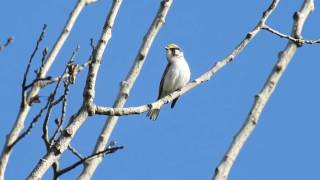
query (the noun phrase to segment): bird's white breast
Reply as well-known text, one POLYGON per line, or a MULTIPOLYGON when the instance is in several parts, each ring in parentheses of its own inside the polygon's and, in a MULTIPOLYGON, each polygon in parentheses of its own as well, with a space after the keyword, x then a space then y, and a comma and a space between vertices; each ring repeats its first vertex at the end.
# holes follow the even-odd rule
POLYGON ((185 61, 183 57, 178 57, 183 59, 178 59, 172 62, 164 78, 163 89, 165 92, 165 94, 171 93, 172 92, 183 87, 183 86, 187 84, 190 79, 190 75, 191 75, 189 67, 186 61, 185 61))

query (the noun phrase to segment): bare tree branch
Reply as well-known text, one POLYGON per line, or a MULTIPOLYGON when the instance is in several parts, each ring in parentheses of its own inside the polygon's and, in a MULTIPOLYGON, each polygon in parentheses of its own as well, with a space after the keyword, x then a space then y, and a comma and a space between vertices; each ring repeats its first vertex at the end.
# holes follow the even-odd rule
MULTIPOLYGON (((244 144, 256 126, 258 122, 260 116, 265 106, 276 87, 280 79, 295 53, 298 47, 297 43, 291 40, 289 40, 286 48, 281 53, 278 61, 274 67, 266 82, 260 93, 256 96, 255 101, 248 115, 246 120, 240 130, 234 138, 229 148, 224 157, 216 169, 215 174, 213 178, 215 180, 226 180, 233 165, 238 155, 244 144)), ((303 26, 305 21, 308 16, 314 9, 314 4, 313 0, 305 0, 300 10, 295 13, 293 26, 291 36, 297 39, 300 39, 303 26)))
POLYGON ((70 145, 69 144, 68 149, 69 151, 81 160, 85 159, 84 158, 75 148, 70 145))
POLYGON ((42 88, 43 88, 58 81, 61 79, 69 81, 73 85, 77 74, 81 71, 87 67, 88 67, 91 62, 92 61, 89 61, 83 64, 70 64, 69 68, 70 70, 66 72, 61 76, 53 77, 49 76, 44 78, 38 78, 28 85, 26 85, 26 89, 28 89, 34 86, 38 86, 42 88))
POLYGON ((49 101, 48 100, 46 104, 43 108, 42 107, 38 113, 33 119, 26 130, 22 133, 20 135, 11 145, 9 148, 12 148, 14 146, 21 140, 30 133, 35 124, 37 123, 43 112, 45 112, 49 105, 49 101))
MULTIPOLYGON (((124 107, 133 86, 143 66, 151 46, 157 34, 163 25, 173 0, 162 0, 158 11, 143 40, 134 62, 125 80, 121 82, 118 96, 112 108, 95 104, 95 94, 96 82, 103 54, 112 34, 112 30, 117 14, 123 0, 114 0, 104 24, 100 38, 95 44, 92 38, 90 44, 92 52, 86 63, 81 65, 74 63, 74 57, 78 50, 74 51, 62 74, 56 77, 46 76, 57 55, 67 38, 79 14, 85 6, 98 0, 76 0, 78 1, 56 43, 50 52, 45 48, 42 53, 41 65, 35 72, 36 78, 28 85, 30 70, 35 56, 46 31, 46 24, 44 26, 29 60, 22 80, 21 105, 15 123, 6 139, 0 159, 0 180, 4 180, 5 170, 14 146, 21 140, 29 134, 42 115, 46 112, 42 128, 43 133, 42 137, 46 147, 46 154, 41 158, 27 178, 28 179, 40 179, 49 168, 53 168, 53 178, 58 179, 64 174, 76 168, 80 165, 84 165, 84 169, 77 179, 83 180, 90 179, 98 166, 102 162, 104 155, 112 153, 124 147, 116 145, 112 142, 107 144, 120 116, 138 114, 154 109, 160 109, 164 105, 173 101, 173 100, 205 82, 209 81, 216 73, 235 59, 262 29, 289 41, 285 49, 279 55, 278 60, 260 92, 255 96, 255 100, 245 122, 236 135, 220 163, 216 168, 213 180, 226 180, 234 163, 244 144, 255 128, 259 120, 261 113, 276 87, 281 77, 298 48, 306 44, 318 44, 320 40, 310 40, 302 38, 301 33, 305 20, 314 8, 314 0, 305 0, 301 9, 294 14, 294 20, 291 35, 283 33, 268 26, 266 22, 281 0, 272 0, 257 24, 232 51, 224 58, 215 63, 210 69, 189 83, 184 87, 152 103, 133 107, 124 107), (105 115, 109 116, 90 156, 84 156, 71 146, 71 141, 88 116, 105 115), (83 100, 77 112, 70 117, 67 125, 64 124, 67 109, 70 84, 74 84, 77 74, 85 67, 89 67, 83 94, 83 100), (43 106, 33 119, 26 130, 24 130, 25 121, 33 103, 40 103, 39 91, 50 84, 56 84, 43 106), (66 149, 78 158, 74 163, 67 167, 60 169, 58 160, 66 149), (57 105, 61 106, 58 117, 54 119, 55 124, 52 135, 49 121, 53 120, 50 116, 57 105), (65 83, 63 93, 61 88, 61 82, 65 83)), ((8 39, 5 45, 0 45, 0 52, 8 46, 13 40, 8 39)))
MULTIPOLYGON (((74 59, 80 48, 78 45, 77 47, 73 52, 71 58, 69 59, 68 66, 68 72, 67 70, 64 74, 54 78, 50 76, 43 78, 38 77, 31 82, 31 83, 27 85, 26 84, 24 89, 26 90, 33 87, 33 86, 37 86, 43 88, 48 85, 52 84, 59 81, 61 79, 67 80, 71 82, 71 84, 73 84, 75 79, 75 77, 78 73, 79 72, 88 66, 90 62, 86 62, 85 64, 78 65, 80 64, 72 64, 74 61, 74 59)), ((38 72, 37 74, 39 74, 38 72)))
MULTIPOLYGON (((166 16, 172 3, 172 0, 163 0, 160 5, 160 7, 146 35, 145 35, 139 51, 136 57, 133 65, 130 71, 127 76, 126 80, 122 81, 119 94, 113 106, 117 108, 123 107, 127 100, 129 96, 131 90, 136 80, 139 75, 145 61, 150 48, 156 36, 160 29, 163 25, 165 21, 166 16)), ((110 116, 101 133, 96 144, 95 148, 93 152, 98 152, 103 150, 107 144, 110 136, 119 118, 115 116, 110 116)), ((85 166, 81 174, 80 173, 79 179, 90 179, 92 175, 96 168, 102 160, 102 157, 98 157, 90 160, 91 161, 86 161, 85 166)))
POLYGON ((50 166, 59 159, 62 153, 66 150, 72 139, 75 134, 79 128, 85 121, 92 111, 93 107, 93 102, 95 95, 95 85, 103 54, 106 47, 111 37, 111 31, 117 14, 121 4, 123 0, 113 0, 113 3, 107 18, 106 19, 100 39, 90 58, 93 61, 90 63, 86 83, 83 94, 83 103, 78 112, 70 118, 69 123, 63 131, 55 143, 50 149, 44 157, 40 159, 40 160, 30 174, 27 179, 40 179, 50 166))
MULTIPOLYGON (((61 33, 54 46, 50 52, 43 66, 42 72, 40 78, 44 78, 48 72, 56 57, 58 53, 62 47, 65 41, 68 37, 80 13, 86 5, 89 5, 97 0, 78 0, 76 6, 72 11, 66 24, 61 33)), ((7 164, 12 150, 11 146, 14 141, 18 138, 20 133, 23 129, 25 120, 29 112, 30 108, 29 104, 24 104, 20 109, 14 124, 10 132, 7 136, 0 158, 0 180, 4 180, 4 175, 7 164)), ((37 86, 33 86, 29 92, 26 98, 29 101, 32 97, 36 97, 39 92, 41 87, 37 86)))
POLYGON ((86 157, 83 158, 71 165, 67 167, 62 169, 58 172, 58 176, 60 176, 72 170, 73 169, 74 169, 88 160, 96 158, 96 157, 105 156, 105 155, 114 153, 119 150, 125 148, 122 146, 118 146, 116 147, 109 147, 103 150, 86 157))
MULTIPOLYGON (((45 110, 47 111, 43 125, 43 133, 42 138, 46 146, 46 148, 48 151, 51 145, 52 139, 49 140, 48 129, 48 123, 52 109, 55 106, 61 102, 65 102, 66 97, 68 90, 69 84, 69 82, 67 86, 65 83, 65 88, 64 93, 61 97, 55 100, 55 96, 59 87, 60 83, 62 79, 60 77, 53 91, 49 96, 46 104, 35 117, 30 124, 26 131, 20 135, 10 148, 13 146, 23 138, 30 133, 34 125, 38 120, 41 116, 42 114, 45 110)), ((79 48, 77 47, 73 52, 71 57, 68 62, 62 74, 66 73, 69 66, 74 60, 75 54, 78 52, 79 48)), ((52 167, 54 171, 55 175, 58 172, 59 168, 58 162, 55 162, 52 167)), ((46 53, 43 53, 43 60, 45 57, 46 53)), ((66 108, 63 108, 64 111, 62 113, 64 117, 65 109, 66 108)), ((43 33, 42 33, 40 37, 43 37, 43 33)), ((60 126, 56 129, 59 130, 60 126)), ((55 134, 54 134, 52 138, 54 138, 55 134)), ((42 66, 43 65, 41 65, 40 70, 42 66)), ((38 42, 37 45, 38 47, 38 42)))
MULTIPOLYGON (((27 65, 26 70, 23 77, 22 88, 21 87, 22 95, 22 102, 25 102, 26 84, 27 78, 31 65, 32 62, 36 53, 39 48, 39 46, 43 39, 47 28, 47 25, 44 25, 37 41, 36 44, 35 48, 32 53, 29 59, 29 61, 27 65)), ((24 132, 16 138, 14 142, 7 147, 9 151, 11 149, 12 149, 15 144, 17 143, 23 138, 30 133, 35 123, 36 123, 48 106, 48 102, 39 112, 33 119, 26 131, 24 132)), ((31 100, 34 101, 35 101, 35 99, 31 100)), ((20 104, 23 105, 24 103, 20 104)))
POLYGON ((61 131, 64 120, 66 114, 67 102, 67 97, 69 93, 69 89, 70 83, 68 83, 64 82, 64 92, 62 96, 62 105, 60 118, 57 118, 55 121, 55 122, 57 126, 57 127, 54 132, 49 141, 50 143, 50 145, 52 145, 54 140, 56 137, 58 133, 59 132, 61 131))
POLYGON ((41 43, 44 38, 45 34, 47 30, 47 26, 48 25, 44 24, 40 35, 36 43, 35 49, 33 51, 29 59, 29 61, 27 65, 26 70, 23 77, 22 88, 22 93, 21 108, 27 104, 28 104, 26 98, 26 85, 28 74, 30 70, 31 65, 35 55, 39 48, 40 43, 41 43))
MULTIPOLYGON (((49 96, 48 100, 49 104, 46 115, 44 120, 42 129, 43 133, 42 138, 48 151, 51 146, 51 144, 52 140, 49 139, 48 128, 48 123, 54 106, 55 106, 61 102, 66 98, 66 93, 69 92, 65 90, 68 89, 69 88, 65 86, 64 94, 58 99, 56 101, 55 98, 56 95, 62 80, 62 78, 59 78, 57 82, 55 87, 52 92, 49 96)), ((71 64, 74 60, 74 58, 79 49, 79 45, 73 52, 70 58, 67 63, 65 68, 61 76, 59 77, 61 77, 68 72, 68 70, 71 64)), ((60 127, 56 128, 59 129, 59 128, 60 127)), ((56 134, 52 135, 55 136, 55 135, 56 134)))
POLYGON ((315 44, 320 43, 320 39, 318 40, 310 40, 302 39, 298 39, 286 34, 284 34, 268 26, 269 25, 265 25, 261 28, 272 33, 282 38, 285 38, 292 41, 296 43, 300 46, 304 44, 315 44))
POLYGON ((246 46, 260 31, 268 18, 274 10, 278 4, 279 0, 273 0, 271 4, 265 12, 264 12, 262 17, 255 28, 250 32, 246 36, 242 42, 226 57, 218 62, 207 72, 203 74, 179 90, 175 91, 160 99, 150 104, 133 107, 129 107, 125 108, 117 107, 113 108, 109 107, 95 106, 94 113, 99 114, 114 116, 118 116, 134 114, 140 114, 145 112, 151 109, 159 109, 165 104, 172 102, 176 98, 191 90, 201 84, 209 80, 215 73, 221 69, 235 58, 246 46))

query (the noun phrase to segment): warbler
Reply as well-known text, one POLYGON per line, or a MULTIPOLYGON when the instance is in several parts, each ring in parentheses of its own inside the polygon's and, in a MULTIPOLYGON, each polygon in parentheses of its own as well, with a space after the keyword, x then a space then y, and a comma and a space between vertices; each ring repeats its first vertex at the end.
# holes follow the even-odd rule
MULTIPOLYGON (((171 43, 173 44, 170 44, 165 47, 166 55, 168 63, 162 76, 159 88, 158 100, 167 95, 183 87, 189 82, 191 73, 190 70, 189 66, 180 47, 175 44, 171 43)), ((161 109, 151 109, 147 114, 148 117, 152 120, 156 120, 159 114, 160 110, 161 109)), ((171 104, 172 109, 175 105, 179 97, 178 97, 173 100, 171 104)))

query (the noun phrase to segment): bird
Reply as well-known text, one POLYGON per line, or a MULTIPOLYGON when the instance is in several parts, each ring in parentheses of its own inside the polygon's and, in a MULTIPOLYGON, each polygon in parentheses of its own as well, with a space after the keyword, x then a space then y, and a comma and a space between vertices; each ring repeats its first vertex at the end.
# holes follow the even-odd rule
MULTIPOLYGON (((184 56, 182 49, 177 45, 173 43, 171 43, 165 47, 167 61, 168 61, 167 65, 162 76, 159 88, 159 91, 157 100, 158 100, 167 95, 183 87, 189 82, 191 74, 189 66, 184 56)), ((149 117, 153 121, 157 119, 160 111, 160 109, 152 109, 147 113, 147 117, 149 117)), ((171 108, 175 108, 174 107, 179 97, 178 97, 173 100, 171 104, 171 108)))

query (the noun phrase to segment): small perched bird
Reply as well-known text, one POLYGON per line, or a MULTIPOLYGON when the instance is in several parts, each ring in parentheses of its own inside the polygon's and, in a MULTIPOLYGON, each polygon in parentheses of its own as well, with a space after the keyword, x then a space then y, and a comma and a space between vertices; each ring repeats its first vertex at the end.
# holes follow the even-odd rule
MULTIPOLYGON (((160 99, 165 96, 181 88, 187 84, 189 82, 191 73, 188 64, 185 59, 182 51, 180 47, 179 47, 175 44, 169 44, 169 45, 165 47, 168 63, 164 72, 160 83, 158 99, 160 99)), ((160 110, 161 109, 152 109, 148 112, 147 116, 152 120, 156 120, 159 114, 160 110)), ((172 109, 175 105, 179 97, 178 97, 172 101, 171 107, 172 109)))

